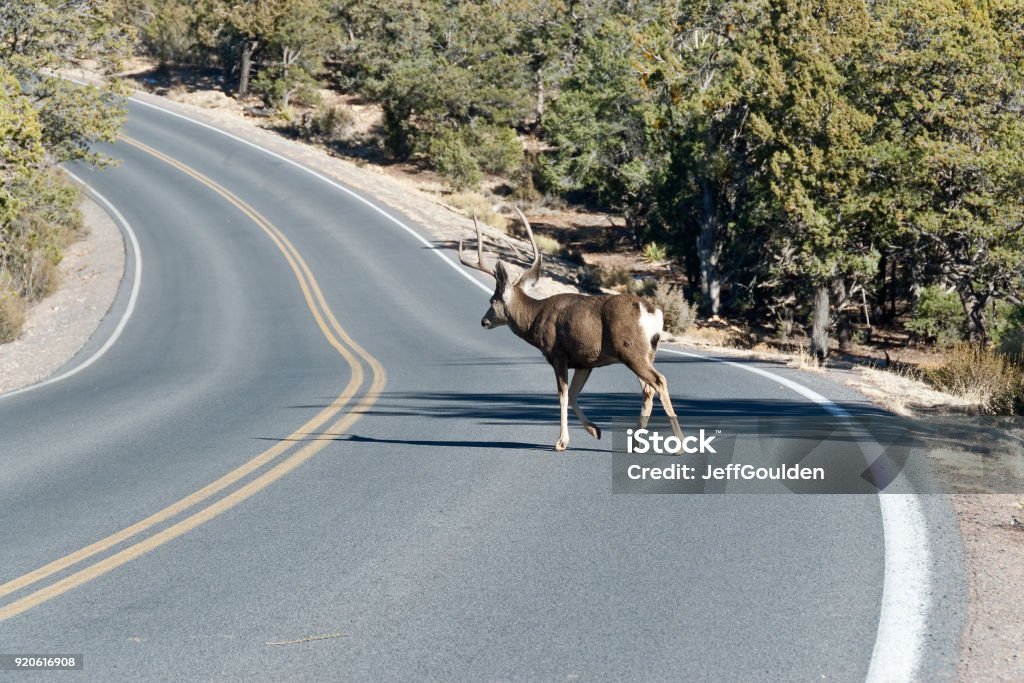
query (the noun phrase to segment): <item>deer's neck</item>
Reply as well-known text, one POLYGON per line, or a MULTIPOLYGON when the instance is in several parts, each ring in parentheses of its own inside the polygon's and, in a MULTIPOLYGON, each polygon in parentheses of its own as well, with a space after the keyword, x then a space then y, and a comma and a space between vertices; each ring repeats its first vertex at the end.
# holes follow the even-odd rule
POLYGON ((534 323, 541 311, 542 305, 542 300, 534 299, 517 287, 512 298, 506 305, 506 312, 510 329, 518 336, 536 346, 538 344, 533 340, 534 323))

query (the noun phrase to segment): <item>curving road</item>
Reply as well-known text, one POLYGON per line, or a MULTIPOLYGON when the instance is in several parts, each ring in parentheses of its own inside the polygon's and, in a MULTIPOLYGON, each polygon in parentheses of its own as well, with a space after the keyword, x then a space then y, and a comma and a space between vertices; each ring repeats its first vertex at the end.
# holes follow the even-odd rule
MULTIPOLYGON (((116 330, 119 336, 89 366, 71 376, 0 401, 0 653, 77 653, 86 658, 77 680, 953 680, 965 599, 956 524, 942 496, 611 495, 610 453, 572 424, 573 444, 565 455, 549 450, 558 429, 553 373, 536 352, 505 331, 483 332, 478 325, 488 296, 407 230, 364 201, 265 151, 140 102, 131 102, 125 140, 107 150, 125 163, 107 171, 73 169, 118 210, 138 240, 119 298, 99 333, 71 367, 94 355, 116 330)), ((871 409, 846 389, 792 370, 665 353, 658 358, 680 413, 798 415, 871 409)), ((629 371, 614 367, 595 372, 581 402, 599 424, 636 413, 640 399, 629 371)), ((927 473, 907 470, 900 481, 903 492, 927 486, 927 473)))

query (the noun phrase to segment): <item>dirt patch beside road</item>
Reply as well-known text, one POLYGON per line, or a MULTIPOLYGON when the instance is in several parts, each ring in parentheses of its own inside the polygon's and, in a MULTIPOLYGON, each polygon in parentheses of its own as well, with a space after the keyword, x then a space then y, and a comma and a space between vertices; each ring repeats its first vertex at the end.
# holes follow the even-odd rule
POLYGON ((969 623, 964 634, 960 665, 960 679, 965 682, 1024 681, 1024 496, 1013 494, 964 494, 953 496, 953 503, 959 519, 963 538, 969 584, 969 623))

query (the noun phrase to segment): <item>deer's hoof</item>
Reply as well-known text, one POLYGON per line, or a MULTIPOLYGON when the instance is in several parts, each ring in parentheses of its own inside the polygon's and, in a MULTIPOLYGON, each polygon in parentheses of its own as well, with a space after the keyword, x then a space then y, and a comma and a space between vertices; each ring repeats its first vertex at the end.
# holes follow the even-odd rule
POLYGON ((598 426, 594 425, 589 425, 584 428, 588 433, 596 439, 599 440, 601 439, 601 430, 598 426))
POLYGON ((560 439, 554 446, 554 450, 557 452, 562 452, 567 448, 568 444, 568 440, 564 440, 564 441, 560 439))

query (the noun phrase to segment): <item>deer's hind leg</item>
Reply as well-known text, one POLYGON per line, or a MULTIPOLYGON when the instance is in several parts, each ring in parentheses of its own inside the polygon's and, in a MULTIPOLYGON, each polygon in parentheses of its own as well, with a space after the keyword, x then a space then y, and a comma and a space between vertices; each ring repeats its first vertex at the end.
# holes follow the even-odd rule
POLYGON ((646 420, 650 417, 653 401, 653 393, 657 393, 663 409, 668 417, 674 435, 681 439, 683 435, 676 414, 672 405, 666 378, 653 367, 653 358, 645 357, 639 360, 624 359, 624 363, 637 375, 644 393, 644 402, 641 414, 641 427, 646 427, 646 420))
POLYGON ((644 429, 647 425, 652 413, 653 403, 653 398, 656 392, 653 386, 638 377, 643 396, 643 402, 640 413, 639 428, 644 429))
POLYGON ((580 368, 574 370, 571 382, 569 388, 568 401, 576 416, 582 424, 587 432, 600 441, 601 435, 601 429, 587 418, 579 406, 577 401, 578 397, 593 370, 589 368, 580 368))

